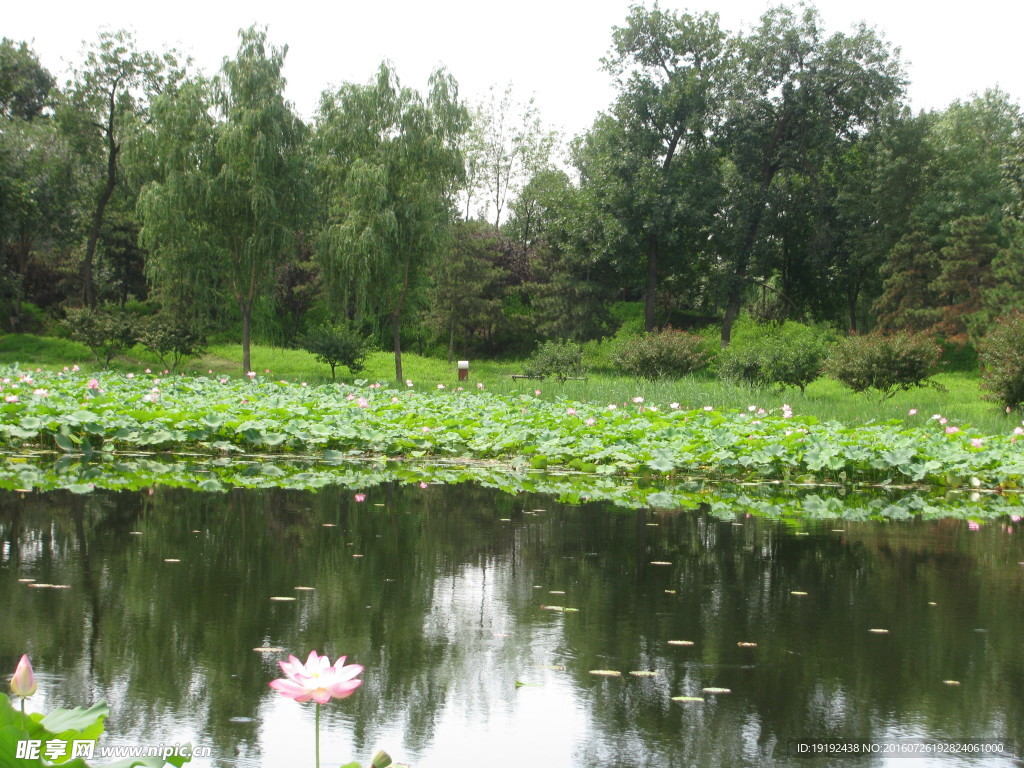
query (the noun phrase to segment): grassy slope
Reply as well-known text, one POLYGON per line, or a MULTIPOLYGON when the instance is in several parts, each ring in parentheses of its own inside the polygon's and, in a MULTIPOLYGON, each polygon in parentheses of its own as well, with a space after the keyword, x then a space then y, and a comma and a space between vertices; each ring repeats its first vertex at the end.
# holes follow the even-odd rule
MULTIPOLYGON (((620 404, 641 395, 647 403, 663 405, 674 401, 691 407, 709 406, 743 409, 753 404, 770 410, 788 402, 796 412, 849 424, 898 418, 916 424, 939 412, 959 425, 972 425, 986 433, 1003 433, 1017 424, 1017 414, 1011 420, 992 403, 983 400, 976 372, 943 373, 934 378, 946 390, 920 389, 900 394, 885 403, 864 395, 854 395, 833 380, 822 379, 812 384, 802 396, 798 390, 755 390, 726 383, 709 376, 695 376, 677 381, 648 382, 598 371, 585 381, 513 381, 510 376, 522 369, 516 362, 471 361, 469 387, 481 381, 489 391, 501 393, 531 392, 539 388, 544 398, 620 404), (907 416, 912 407, 919 415, 907 416)), ((59 370, 65 365, 79 364, 85 370, 95 367, 85 346, 67 340, 23 335, 0 336, 0 363, 59 370)), ((272 375, 283 379, 321 383, 330 380, 330 370, 304 351, 254 345, 251 350, 253 367, 262 374, 268 368, 272 375)), ((455 364, 407 353, 403 355, 404 375, 419 387, 459 386, 455 364)), ((187 373, 213 373, 240 376, 241 347, 233 344, 213 344, 202 357, 185 362, 180 369, 187 373)), ((338 380, 350 382, 355 378, 386 382, 394 379, 394 358, 390 352, 375 352, 368 358, 365 370, 356 376, 339 367, 338 380)), ((139 346, 126 356, 116 359, 111 367, 120 371, 160 366, 158 360, 139 346)))

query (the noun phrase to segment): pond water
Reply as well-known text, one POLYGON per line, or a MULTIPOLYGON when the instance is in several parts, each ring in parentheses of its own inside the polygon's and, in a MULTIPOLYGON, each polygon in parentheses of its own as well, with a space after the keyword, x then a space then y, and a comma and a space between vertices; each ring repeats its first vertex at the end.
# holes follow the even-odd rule
POLYGON ((384 484, 357 503, 350 491, 239 490, 213 494, 166 488, 122 493, 0 493, 0 658, 10 669, 27 650, 41 682, 31 710, 108 701, 107 746, 187 742, 213 751, 195 766, 313 765, 313 708, 285 699, 267 687, 289 651, 303 658, 313 649, 365 665, 364 684, 352 697, 323 707, 321 749, 324 766, 368 758, 379 747, 415 768, 601 766, 1020 765, 1009 757, 803 759, 796 756, 796 739, 1003 739, 1024 746, 1024 532, 1006 518, 973 529, 966 521, 769 520, 737 510, 732 520, 702 509, 671 513, 628 511, 601 502, 569 507, 535 494, 511 495, 467 484, 426 488, 384 484), (30 587, 23 579, 71 588, 30 587))

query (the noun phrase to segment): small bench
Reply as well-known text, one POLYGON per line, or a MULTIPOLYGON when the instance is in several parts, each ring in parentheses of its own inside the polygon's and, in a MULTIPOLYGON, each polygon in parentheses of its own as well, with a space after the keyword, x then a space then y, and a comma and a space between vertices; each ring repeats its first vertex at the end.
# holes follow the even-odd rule
MULTIPOLYGON (((544 375, 511 374, 512 380, 527 379, 542 380, 547 377, 544 375)), ((562 381, 571 380, 586 381, 587 377, 555 377, 562 381)))

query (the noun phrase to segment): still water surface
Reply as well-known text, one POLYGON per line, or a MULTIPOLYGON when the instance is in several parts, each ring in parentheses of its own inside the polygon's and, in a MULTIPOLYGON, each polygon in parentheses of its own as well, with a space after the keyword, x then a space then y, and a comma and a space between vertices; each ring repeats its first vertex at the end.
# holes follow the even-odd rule
POLYGON ((731 521, 698 512, 628 512, 606 505, 562 506, 545 497, 462 486, 427 488, 380 486, 358 504, 350 492, 235 491, 213 495, 157 487, 154 493, 0 494, 0 660, 12 670, 20 653, 29 652, 42 681, 34 709, 108 701, 112 710, 103 744, 126 745, 187 742, 212 749, 213 758, 193 760, 196 767, 312 765, 313 706, 284 699, 266 685, 280 674, 275 660, 315 650, 365 665, 364 684, 352 697, 323 708, 321 750, 325 766, 369 757, 378 746, 415 768, 602 766, 1015 766, 1012 758, 881 759, 798 759, 792 740, 854 738, 1016 739, 1018 752, 1024 744, 1024 536, 1009 519, 972 530, 961 520, 892 522, 764 520, 738 511, 731 521), (69 585, 70 589, 31 588, 18 579, 69 585))

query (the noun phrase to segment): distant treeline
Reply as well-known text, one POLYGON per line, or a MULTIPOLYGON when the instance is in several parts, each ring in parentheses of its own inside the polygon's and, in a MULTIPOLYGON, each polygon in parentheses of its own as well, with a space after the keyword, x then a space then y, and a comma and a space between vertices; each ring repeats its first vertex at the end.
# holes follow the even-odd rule
POLYGON ((312 122, 301 120, 283 97, 285 53, 258 27, 241 31, 238 52, 211 78, 174 53, 141 52, 128 32, 101 33, 63 86, 24 42, 0 42, 0 325, 4 331, 62 332, 69 308, 114 305, 143 316, 157 314, 205 335, 240 336, 248 358, 249 339, 294 346, 311 327, 360 326, 395 351, 399 377, 401 345, 448 356, 527 352, 542 338, 586 340, 613 332, 616 301, 643 301, 645 328, 716 320, 726 345, 737 317, 824 323, 844 331, 924 329, 958 342, 983 336, 997 317, 1024 304, 1024 144, 1020 106, 1007 94, 993 89, 937 112, 912 113, 905 104, 905 72, 893 48, 864 25, 846 34, 828 32, 813 7, 776 7, 744 34, 722 30, 715 15, 693 15, 636 6, 612 35, 604 66, 619 92, 588 132, 566 143, 547 127, 531 101, 517 102, 510 87, 467 105, 452 75, 438 69, 423 92, 404 86, 386 62, 369 81, 325 91, 312 122))

